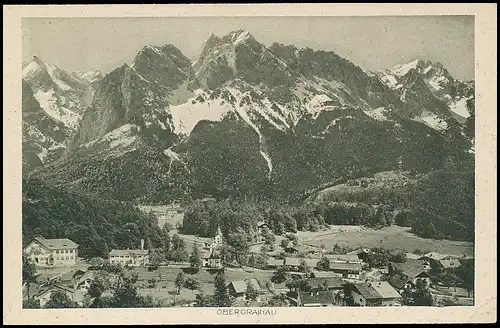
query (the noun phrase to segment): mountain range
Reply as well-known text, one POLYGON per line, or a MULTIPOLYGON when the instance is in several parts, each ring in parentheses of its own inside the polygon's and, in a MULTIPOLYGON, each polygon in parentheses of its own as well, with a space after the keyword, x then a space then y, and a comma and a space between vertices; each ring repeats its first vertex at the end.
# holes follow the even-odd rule
POLYGON ((237 197, 295 199, 326 184, 364 176, 383 171, 401 169, 425 172, 443 167, 451 161, 456 165, 471 168, 474 164, 474 82, 455 79, 440 63, 418 60, 378 72, 367 72, 335 53, 274 43, 266 47, 246 31, 238 30, 221 37, 210 35, 196 61, 192 61, 173 45, 147 45, 140 50, 132 63, 122 65, 104 76, 98 71, 69 73, 36 57, 23 65, 23 175, 42 179, 49 183, 77 191, 124 201, 161 202, 187 197, 237 197))

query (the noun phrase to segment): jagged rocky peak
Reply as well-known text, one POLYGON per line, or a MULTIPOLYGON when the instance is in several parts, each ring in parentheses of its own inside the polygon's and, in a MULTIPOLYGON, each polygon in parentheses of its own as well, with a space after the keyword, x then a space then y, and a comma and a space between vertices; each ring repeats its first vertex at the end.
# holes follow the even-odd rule
POLYGON ((148 45, 142 48, 137 55, 132 66, 142 77, 151 82, 159 84, 169 89, 175 89, 189 77, 191 70, 191 63, 190 59, 183 55, 181 51, 171 44, 162 46, 148 45))
POLYGON ((190 84, 192 89, 200 88, 213 90, 220 86, 240 73, 249 70, 255 70, 257 66, 257 62, 261 59, 265 51, 265 47, 260 43, 247 31, 239 30, 230 32, 230 33, 222 37, 211 34, 205 43, 199 57, 193 65, 194 76, 190 84))

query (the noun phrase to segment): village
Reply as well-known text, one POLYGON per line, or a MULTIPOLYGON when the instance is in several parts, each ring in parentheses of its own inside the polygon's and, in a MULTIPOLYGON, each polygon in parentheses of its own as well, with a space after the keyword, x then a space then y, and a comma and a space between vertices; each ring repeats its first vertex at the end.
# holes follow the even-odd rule
MULTIPOLYGON (((35 237, 24 249, 24 253, 37 269, 33 280, 23 285, 23 298, 35 300, 40 307, 44 307, 56 292, 66 294, 69 299, 83 308, 89 303, 89 289, 105 263, 120 268, 122 276, 136 275, 135 285, 140 294, 155 299, 160 306, 198 306, 200 295, 210 295, 214 293, 214 280, 217 274, 223 273, 226 289, 231 299, 231 306, 288 306, 309 307, 342 306, 473 305, 473 287, 456 277, 455 271, 474 262, 471 255, 443 254, 436 252, 392 252, 383 250, 383 246, 343 248, 337 245, 329 249, 323 245, 317 246, 293 234, 273 237, 275 241, 272 247, 265 246, 265 235, 270 233, 265 222, 259 222, 257 227, 258 237, 246 255, 246 262, 228 261, 224 258, 223 246, 225 237, 219 226, 213 238, 207 238, 178 234, 184 241, 190 254, 189 261, 179 261, 159 262, 154 260, 154 251, 146 249, 143 238, 138 249, 111 249, 108 259, 99 259, 100 263, 96 264, 96 259, 81 259, 78 254, 78 244, 68 239, 46 239, 42 236, 35 237)), ((160 225, 182 221, 182 212, 177 205, 155 208, 160 225)), ((111 282, 118 279, 118 273, 111 273, 111 282)))

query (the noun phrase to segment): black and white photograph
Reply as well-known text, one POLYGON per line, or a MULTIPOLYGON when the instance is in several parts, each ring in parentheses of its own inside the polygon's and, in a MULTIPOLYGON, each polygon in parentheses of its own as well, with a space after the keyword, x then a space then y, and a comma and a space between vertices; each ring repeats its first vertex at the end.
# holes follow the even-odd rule
POLYGON ((477 109, 475 32, 478 19, 465 13, 461 15, 321 16, 86 17, 22 17, 20 32, 19 101, 21 173, 18 184, 21 210, 18 216, 20 252, 16 253, 22 275, 20 290, 23 310, 67 309, 214 308, 223 313, 275 315, 280 308, 348 308, 475 307, 478 276, 476 256, 477 224, 477 109))

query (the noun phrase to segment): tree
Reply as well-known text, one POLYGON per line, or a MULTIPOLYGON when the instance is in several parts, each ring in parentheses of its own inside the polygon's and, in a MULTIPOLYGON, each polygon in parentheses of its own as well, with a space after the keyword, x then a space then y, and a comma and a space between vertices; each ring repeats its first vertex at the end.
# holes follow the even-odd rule
POLYGON ((108 276, 102 271, 95 275, 93 281, 91 282, 87 291, 87 295, 93 300, 90 306, 97 308, 106 307, 101 300, 102 295, 110 286, 110 281, 108 276))
POLYGON ((250 281, 248 282, 247 283, 247 287, 245 295, 247 300, 255 301, 257 298, 259 294, 257 290, 250 281))
POLYGON ((470 297, 471 292, 474 290, 475 278, 474 272, 475 268, 473 259, 468 261, 464 261, 461 266, 454 270, 456 270, 456 274, 461 280, 464 286, 468 293, 468 297, 470 297))
POLYGON ((282 239, 280 243, 280 246, 284 249, 288 248, 289 244, 290 244, 290 240, 288 239, 282 239))
POLYGON ((312 286, 310 284, 309 280, 301 278, 302 279, 294 279, 290 281, 287 282, 286 285, 290 290, 295 291, 300 291, 309 292, 312 290, 312 286))
POLYGON ((273 295, 269 300, 267 306, 272 307, 284 307, 288 306, 288 301, 287 303, 286 295, 282 294, 277 294, 279 295, 273 295))
POLYGON ((198 270, 202 267, 203 263, 203 262, 199 249, 198 244, 195 244, 193 248, 193 250, 191 256, 189 257, 190 267, 194 269, 198 270))
POLYGON ((200 286, 200 282, 197 280, 191 277, 187 277, 185 280, 184 285, 184 287, 188 289, 193 291, 199 288, 200 286))
POLYGON ((196 295, 195 302, 196 302, 195 306, 198 307, 208 307, 212 305, 212 297, 211 295, 207 295, 202 291, 196 295))
POLYGON ((420 279, 416 281, 416 286, 415 290, 413 294, 413 301, 415 306, 433 306, 434 302, 432 295, 429 289, 426 281, 420 279))
POLYGON ((45 308, 76 308, 79 306, 72 300, 71 300, 67 293, 63 291, 58 290, 53 293, 52 294, 49 300, 45 305, 45 308))
POLYGON ((176 234, 174 234, 171 239, 170 244, 171 242, 171 247, 172 251, 184 251, 186 247, 186 242, 176 234))
POLYGON ((330 269, 330 261, 327 257, 323 257, 318 261, 317 265, 318 269, 325 271, 331 270, 330 269))
POLYGON ((217 273, 217 274, 214 281, 215 292, 213 298, 214 296, 214 302, 215 306, 222 307, 227 307, 231 306, 231 300, 229 296, 226 283, 225 278, 223 273, 217 273))
POLYGON ((105 265, 106 261, 106 260, 100 257, 94 257, 89 260, 90 267, 93 269, 100 269, 105 265))
POLYGON ((300 262, 299 270, 304 273, 305 273, 307 277, 309 273, 310 273, 311 269, 307 263, 306 263, 305 259, 302 259, 300 262))
POLYGON ((250 247, 247 240, 245 233, 240 231, 229 235, 227 239, 228 250, 236 260, 238 264, 243 265, 245 259, 247 254, 250 247))
POLYGON ((288 281, 291 277, 289 272, 289 268, 286 266, 280 266, 274 272, 272 278, 271 276, 271 281, 279 284, 288 281))
POLYGON ((157 269, 162 262, 163 262, 164 258, 161 254, 156 251, 152 251, 149 255, 149 261, 151 265, 152 265, 154 269, 157 269))
POLYGON ((181 271, 176 277, 175 281, 175 285, 177 288, 177 294, 179 294, 181 289, 184 285, 186 280, 185 274, 181 271))
POLYGON ((121 308, 138 308, 153 307, 152 300, 144 297, 138 294, 137 288, 134 284, 135 277, 133 278, 123 279, 115 289, 114 294, 111 300, 112 307, 121 308))
POLYGON ((30 297, 30 284, 35 281, 36 267, 34 263, 24 254, 23 253, 22 260, 22 284, 26 284, 28 297, 30 297))
POLYGON ((37 300, 33 298, 28 298, 30 299, 23 300, 22 308, 25 309, 38 309, 40 308, 40 304, 39 300, 37 300))

